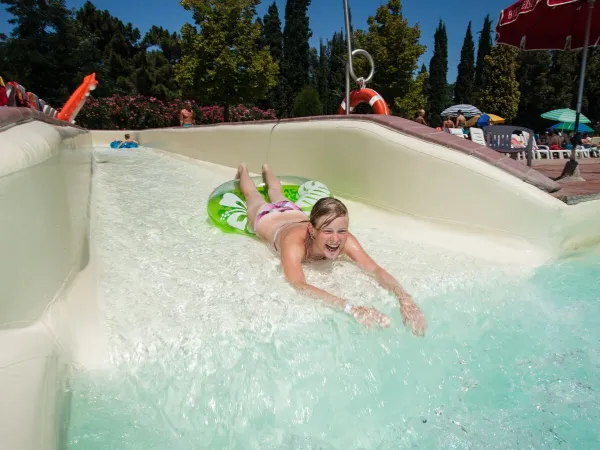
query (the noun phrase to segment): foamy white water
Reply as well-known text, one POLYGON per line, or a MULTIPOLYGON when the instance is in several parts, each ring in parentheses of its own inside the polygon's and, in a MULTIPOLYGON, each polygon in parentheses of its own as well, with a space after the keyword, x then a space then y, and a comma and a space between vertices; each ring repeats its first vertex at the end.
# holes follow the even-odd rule
MULTIPOLYGON (((305 266, 308 281, 356 304, 373 305, 393 318, 389 330, 365 330, 344 314, 327 309, 317 300, 299 295, 284 281, 279 260, 266 245, 252 238, 222 233, 207 222, 206 199, 214 188, 233 177, 234 169, 174 158, 148 149, 118 152, 98 149, 95 175, 93 236, 100 268, 100 292, 105 311, 112 368, 102 373, 84 374, 74 380, 74 400, 68 448, 180 449, 197 448, 396 448, 418 444, 438 448, 482 448, 508 442, 553 442, 552 433, 537 434, 516 424, 537 408, 538 386, 517 387, 526 376, 518 371, 530 365, 550 366, 548 339, 560 344, 560 326, 581 324, 586 309, 551 301, 545 282, 529 282, 542 255, 527 247, 518 253, 519 243, 493 242, 486 238, 454 233, 348 201, 352 230, 370 255, 404 284, 422 308, 431 325, 425 339, 417 339, 404 330, 395 299, 349 261, 311 263, 305 266), (507 389, 517 396, 534 397, 532 405, 507 401, 507 389), (546 326, 561 317, 561 325, 546 326)), ((562 351, 569 356, 570 340, 562 351)), ((589 415, 598 414, 596 402, 589 415)), ((585 353, 586 360, 600 354, 585 353)))

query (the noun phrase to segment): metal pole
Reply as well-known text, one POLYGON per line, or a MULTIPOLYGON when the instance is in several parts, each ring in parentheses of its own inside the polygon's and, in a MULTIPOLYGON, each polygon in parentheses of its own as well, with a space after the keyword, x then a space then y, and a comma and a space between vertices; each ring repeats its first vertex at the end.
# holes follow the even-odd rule
POLYGON ((355 79, 354 72, 352 64, 352 50, 351 35, 349 13, 348 4, 348 0, 343 0, 344 10, 345 24, 346 34, 347 52, 346 75, 346 104, 345 111, 346 115, 350 115, 350 75, 352 74, 355 79))
MULTIPOLYGON (((574 135, 578 134, 578 130, 582 105, 582 100, 584 88, 585 75, 586 71, 588 52, 589 41, 591 30, 593 11, 595 0, 588 0, 588 13, 585 36, 582 61, 580 75, 580 80, 576 112, 576 119, 574 129, 574 135)), ((573 141, 573 147, 571 155, 571 160, 576 160, 576 148, 575 141, 573 141)))

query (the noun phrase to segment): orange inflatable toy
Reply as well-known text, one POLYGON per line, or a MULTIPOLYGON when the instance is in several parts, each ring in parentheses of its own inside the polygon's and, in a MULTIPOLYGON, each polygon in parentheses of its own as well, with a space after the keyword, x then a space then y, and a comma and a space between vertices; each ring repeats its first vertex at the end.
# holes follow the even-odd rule
POLYGON ((83 82, 74 92, 59 113, 58 112, 57 118, 61 120, 72 122, 83 106, 90 92, 96 88, 98 83, 95 77, 95 73, 92 73, 84 78, 83 82))
MULTIPOLYGON (((362 89, 357 89, 350 92, 350 113, 361 103, 368 103, 372 108, 375 114, 390 115, 390 112, 387 104, 383 98, 374 90, 366 88, 360 88, 362 89)), ((346 111, 346 101, 345 97, 337 112, 338 115, 344 115, 346 111)))

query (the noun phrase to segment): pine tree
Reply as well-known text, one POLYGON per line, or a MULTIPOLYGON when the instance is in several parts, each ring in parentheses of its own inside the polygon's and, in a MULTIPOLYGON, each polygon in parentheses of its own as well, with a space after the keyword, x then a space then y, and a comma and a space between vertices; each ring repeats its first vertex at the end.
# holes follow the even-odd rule
POLYGON ((86 31, 90 35, 95 37, 98 55, 95 55, 97 70, 96 69, 97 79, 101 80, 97 88, 94 92, 94 96, 98 97, 109 96, 115 93, 126 94, 134 92, 137 79, 146 78, 146 75, 142 75, 136 66, 143 63, 144 58, 137 55, 144 50, 140 40, 141 35, 139 30, 130 23, 126 24, 106 11, 98 9, 88 0, 76 13, 76 20, 86 31))
POLYGON ((491 31, 492 21, 488 13, 484 20, 484 24, 479 36, 475 76, 475 92, 478 92, 483 86, 483 75, 485 67, 485 57, 490 54, 492 47, 492 42, 491 31))
POLYGON ((276 2, 273 2, 269 7, 263 19, 263 26, 264 42, 269 48, 272 59, 279 64, 282 58, 283 52, 283 37, 278 8, 276 2))
POLYGON ((470 104, 472 101, 475 79, 474 43, 471 28, 471 22, 469 22, 461 51, 461 58, 458 67, 458 73, 454 93, 454 104, 470 104))
POLYGON ((506 45, 499 45, 492 48, 491 54, 485 58, 485 67, 483 79, 483 88, 480 94, 480 109, 485 112, 499 115, 509 122, 517 115, 520 98, 519 84, 516 78, 516 70, 518 50, 506 45))
POLYGON ((428 104, 429 124, 434 127, 440 126, 442 123, 441 112, 449 105, 449 96, 447 79, 448 63, 447 35, 444 23, 441 20, 434 35, 434 52, 430 62, 428 90, 429 100, 428 104))
POLYGON ((273 60, 278 66, 279 70, 278 77, 278 83, 273 89, 269 96, 270 106, 275 109, 277 115, 280 117, 285 106, 285 94, 283 89, 282 74, 281 70, 282 66, 283 46, 283 36, 280 17, 276 2, 273 2, 269 7, 263 19, 263 32, 265 45, 269 47, 270 53, 273 60))
POLYGON ((541 118, 541 114, 549 110, 549 101, 552 94, 552 89, 548 83, 549 79, 549 72, 551 64, 551 56, 549 51, 523 51, 518 54, 516 76, 519 83, 519 89, 521 96, 517 115, 515 119, 515 123, 536 130, 542 130, 547 124, 546 120, 541 118))
POLYGON ((310 52, 309 39, 312 35, 309 25, 309 19, 307 15, 307 10, 312 0, 287 0, 285 11, 285 25, 283 35, 283 57, 281 67, 283 85, 285 92, 284 100, 286 103, 284 110, 284 114, 291 115, 295 96, 309 83, 310 52))
POLYGON ((195 98, 207 103, 220 104, 224 109, 224 120, 229 121, 229 106, 235 103, 251 103, 266 96, 276 83, 277 65, 273 60, 268 48, 260 48, 261 32, 260 24, 255 20, 257 0, 222 0, 208 4, 205 0, 182 0, 182 5, 193 13, 196 24, 200 27, 200 31, 190 24, 186 24, 182 27, 181 62, 175 67, 176 78, 185 96, 195 98))
POLYGON ((376 73, 371 85, 392 107, 396 103, 396 99, 401 99, 409 95, 413 89, 414 75, 418 67, 417 62, 426 49, 419 42, 420 30, 418 25, 410 26, 403 15, 400 0, 391 0, 378 8, 375 15, 368 18, 369 29, 366 35, 365 49, 372 55, 377 64, 376 73))

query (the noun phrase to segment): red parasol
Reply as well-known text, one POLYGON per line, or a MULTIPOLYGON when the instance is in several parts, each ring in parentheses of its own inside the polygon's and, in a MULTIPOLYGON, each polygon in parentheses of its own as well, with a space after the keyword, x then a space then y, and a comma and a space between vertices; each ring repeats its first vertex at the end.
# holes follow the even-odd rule
POLYGON ((594 6, 594 1, 582 0, 521 0, 502 11, 496 30, 496 41, 526 50, 572 50, 584 48, 586 44, 586 25, 588 14, 592 16, 591 32, 589 45, 597 46, 600 41, 600 13, 593 15, 589 8, 594 6))
MULTIPOLYGON (((506 44, 526 50, 568 50, 583 49, 583 56, 581 68, 580 81, 576 114, 575 130, 578 129, 583 93, 585 72, 587 63, 588 46, 600 46, 600 13, 594 14, 594 5, 597 0, 520 0, 502 11, 496 27, 496 42, 500 44, 506 44)), ((575 145, 573 145, 572 160, 576 157, 575 145)))

